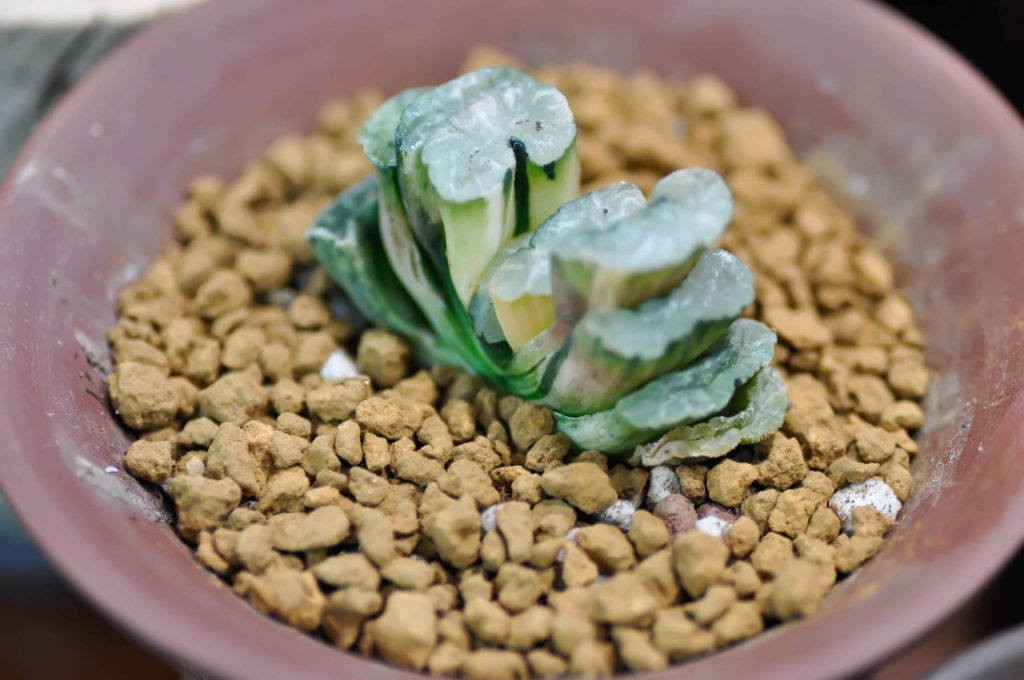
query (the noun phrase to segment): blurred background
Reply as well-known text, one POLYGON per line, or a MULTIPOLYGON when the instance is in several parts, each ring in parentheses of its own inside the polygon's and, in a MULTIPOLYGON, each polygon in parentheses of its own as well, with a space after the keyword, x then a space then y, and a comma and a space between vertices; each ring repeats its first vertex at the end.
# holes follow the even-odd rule
MULTIPOLYGON (((20 530, 16 520, 0 498, 0 678, 179 678, 173 663, 157 657, 118 631, 67 587, 20 530)), ((4 174, 33 126, 60 97, 109 50, 158 15, 201 0, 0 0, 0 178, 4 174)), ((1024 109, 1024 0, 891 0, 885 3, 921 24, 946 41, 988 77, 1020 111, 1024 109)), ((867 676, 884 680, 921 677, 973 643, 1024 620, 1024 595, 1017 583, 1024 567, 1024 558, 1019 554, 997 579, 921 643, 867 676)))

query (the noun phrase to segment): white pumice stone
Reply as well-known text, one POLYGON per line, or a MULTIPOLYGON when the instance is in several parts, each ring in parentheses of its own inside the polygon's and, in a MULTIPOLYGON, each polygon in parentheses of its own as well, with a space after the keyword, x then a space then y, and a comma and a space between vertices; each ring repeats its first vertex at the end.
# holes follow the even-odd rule
POLYGON ((351 358, 343 349, 336 349, 331 353, 321 369, 320 374, 322 379, 327 380, 338 380, 356 377, 360 372, 351 358))
POLYGON ((681 487, 674 468, 662 465, 650 469, 646 498, 646 507, 652 508, 669 495, 681 493, 681 487))
POLYGON ((733 524, 717 516, 710 515, 698 520, 695 526, 696 530, 714 537, 722 537, 729 529, 733 524))
POLYGON ((481 528, 486 532, 496 529, 496 518, 497 512, 505 503, 497 503, 497 504, 490 506, 481 512, 480 517, 481 528))
POLYGON ((892 488, 881 478, 873 477, 861 483, 852 484, 837 491, 833 494, 828 504, 841 520, 844 531, 849 534, 853 533, 852 514, 856 507, 869 506, 894 521, 901 509, 902 505, 892 488))
MULTIPOLYGON (((567 532, 565 536, 565 540, 574 544, 576 544, 576 536, 580 528, 574 527, 567 532)), ((560 549, 556 556, 556 562, 561 563, 564 559, 565 549, 560 549)))
POLYGON ((617 526, 624 532, 628 531, 633 517, 636 511, 636 506, 628 500, 623 499, 619 499, 611 505, 597 513, 596 517, 599 521, 617 526))

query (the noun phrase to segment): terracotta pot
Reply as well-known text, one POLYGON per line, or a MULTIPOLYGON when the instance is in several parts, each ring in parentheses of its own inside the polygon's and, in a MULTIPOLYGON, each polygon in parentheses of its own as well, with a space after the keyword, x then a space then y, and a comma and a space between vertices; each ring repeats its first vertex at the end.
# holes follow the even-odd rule
POLYGON ((0 197, 0 427, 5 436, 0 455, 2 488, 33 537, 68 579, 115 620, 157 649, 189 666, 223 677, 401 677, 402 672, 334 650, 257 613, 195 564, 170 527, 159 493, 136 482, 119 469, 130 437, 118 427, 102 398, 106 343, 118 287, 136 277, 171 237, 170 216, 188 178, 203 171, 234 173, 281 131, 308 128, 317 105, 331 95, 373 84, 384 90, 446 80, 470 45, 488 41, 537 59, 582 59, 682 76, 706 68, 735 83, 745 100, 764 105, 783 121, 798 149, 814 157, 864 217, 866 227, 898 263, 899 283, 912 299, 929 339, 928 358, 934 373, 914 495, 883 553, 829 597, 820 614, 699 662, 665 671, 659 677, 776 677, 841 676, 863 670, 921 635, 983 584, 1019 545, 1024 534, 1024 395, 1024 136, 1021 124, 1002 99, 962 61, 919 29, 871 3, 803 0, 659 0, 639 4, 605 0, 408 3, 395 0, 351 0, 345 3, 223 0, 159 23, 104 62, 40 127, 11 173, 0 197))

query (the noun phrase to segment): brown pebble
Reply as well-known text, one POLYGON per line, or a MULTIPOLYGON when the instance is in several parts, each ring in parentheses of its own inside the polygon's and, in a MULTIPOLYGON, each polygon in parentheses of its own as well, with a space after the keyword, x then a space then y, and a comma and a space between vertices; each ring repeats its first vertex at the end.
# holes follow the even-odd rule
POLYGON ((571 588, 589 585, 598 579, 599 573, 597 565, 579 548, 573 543, 567 543, 564 547, 564 554, 561 571, 562 579, 567 588, 571 588))
POLYGON ((164 371, 156 367, 135 362, 126 361, 119 364, 109 378, 109 387, 112 403, 115 410, 128 426, 137 430, 147 430, 159 428, 171 422, 178 410, 177 396, 168 380, 164 371))
POLYGON ((207 475, 215 479, 229 478, 237 483, 246 497, 258 495, 267 481, 266 471, 261 468, 259 460, 251 453, 248 438, 244 431, 234 423, 225 423, 218 430, 210 446, 206 464, 207 475))
POLYGON ((721 540, 696 531, 689 531, 677 539, 673 545, 673 554, 676 571, 683 587, 692 598, 700 597, 711 584, 715 582, 724 570, 729 556, 729 550, 721 540))
POLYGON ((633 546, 619 528, 609 524, 596 524, 588 527, 581 528, 576 535, 576 541, 579 546, 598 567, 602 573, 613 573, 631 568, 636 562, 633 546))
POLYGON ((174 500, 177 512, 178 530, 186 538, 193 539, 203 530, 212 531, 222 524, 230 511, 237 506, 241 498, 241 492, 237 484, 230 479, 214 480, 194 476, 180 475, 170 479, 168 483, 168 492, 174 500))
POLYGON ((318 508, 309 513, 281 513, 270 518, 268 522, 274 547, 280 550, 291 552, 333 547, 345 539, 349 535, 350 524, 343 510, 337 505, 318 508))
POLYGON ((272 568, 257 576, 252 576, 249 582, 249 595, 254 607, 261 611, 275 615, 294 627, 308 631, 315 630, 320 624, 325 601, 311 573, 283 568, 272 568))
POLYGON ((522 402, 508 420, 510 436, 517 449, 521 451, 526 451, 545 435, 551 434, 554 429, 554 421, 550 409, 528 402, 522 402))
POLYGON ((436 618, 430 598, 426 594, 410 592, 394 592, 388 598, 383 614, 373 622, 373 636, 375 645, 385 660, 400 667, 419 671, 423 668, 437 641, 436 618))
POLYGON ((529 676, 526 662, 520 654, 512 651, 485 649, 479 649, 468 654, 462 664, 460 669, 464 677, 474 680, 526 680, 529 676))
POLYGON ((552 435, 545 435, 539 438, 531 447, 526 457, 525 467, 530 470, 541 473, 550 468, 560 466, 563 459, 569 450, 571 442, 563 433, 552 435))
POLYGON ((612 637, 618 648, 619 656, 628 669, 635 671, 653 671, 663 669, 667 664, 667 658, 652 644, 649 633, 628 627, 618 626, 612 629, 612 637))
POLYGON ((808 469, 799 442, 795 439, 776 434, 770 441, 768 457, 758 467, 759 477, 757 481, 764 486, 770 486, 781 491, 789 488, 800 481, 806 476, 808 469))
MULTIPOLYGON (((657 552, 669 544, 671 536, 668 526, 662 519, 644 510, 637 510, 633 515, 630 525, 628 535, 640 557, 645 558, 657 552)), ((692 524, 689 528, 693 528, 692 524)))
POLYGON ((595 603, 595 618, 599 621, 610 624, 641 625, 651 620, 659 605, 658 600, 645 587, 640 577, 632 573, 618 573, 596 586, 595 603))
POLYGON ((759 476, 758 468, 750 464, 737 462, 731 459, 726 459, 710 469, 707 475, 707 494, 710 499, 727 507, 738 507, 743 500, 745 492, 759 476))
POLYGON ((642 560, 635 570, 636 575, 642 580, 646 588, 658 599, 661 606, 668 606, 676 602, 679 594, 679 586, 674 568, 673 556, 671 548, 666 548, 642 560))
POLYGON ((615 502, 617 495, 606 472, 593 463, 573 463, 547 470, 541 477, 541 484, 545 493, 555 498, 563 499, 584 512, 590 514, 600 511, 615 502))
POLYGON ((457 569, 468 567, 477 558, 480 548, 480 517, 472 497, 464 496, 432 516, 428 528, 428 532, 435 545, 440 556, 446 563, 457 569))
POLYGON ((877 536, 863 535, 855 535, 837 549, 834 558, 836 570, 842 573, 850 573, 877 553, 883 545, 883 539, 877 536))
POLYGON ((708 467, 704 465, 695 465, 681 464, 676 469, 676 474, 680 483, 681 493, 694 503, 702 502, 706 496, 706 487, 705 483, 708 467))
POLYGON ((450 399, 443 407, 440 414, 450 433, 451 438, 458 442, 464 442, 474 438, 476 431, 476 422, 472 412, 472 404, 460 399, 450 399))
POLYGON ((391 398, 371 397, 359 403, 355 413, 356 418, 360 425, 367 430, 392 441, 405 437, 411 437, 420 426, 423 416, 423 412, 415 403, 398 398, 391 398))
POLYGON ((241 425, 261 413, 265 408, 269 399, 266 390, 243 371, 226 374, 199 392, 199 408, 202 415, 220 423, 231 422, 241 425))
POLYGON ((511 619, 507 612, 498 604, 481 597, 468 600, 464 610, 466 627, 478 638, 485 643, 493 645, 504 645, 509 635, 511 623, 511 619))
POLYGON ((716 642, 723 645, 732 643, 755 635, 763 630, 764 624, 758 605, 752 602, 737 602, 725 614, 713 624, 712 629, 716 642))
POLYGON ((701 629, 691 620, 686 615, 681 607, 662 609, 657 614, 652 630, 653 643, 656 648, 674 662, 685 660, 712 651, 715 646, 715 637, 709 632, 701 629))
POLYGON ((566 674, 568 667, 566 661, 554 654, 543 649, 536 649, 530 651, 527 655, 527 660, 531 671, 536 677, 543 678, 555 678, 562 677, 566 674))
POLYGON ((735 521, 726 533, 723 538, 733 555, 738 558, 746 557, 757 545, 761 536, 761 532, 757 524, 750 517, 742 516, 735 521))
POLYGON ((309 391, 306 395, 306 403, 310 412, 319 419, 326 422, 340 423, 352 417, 358 405, 369 396, 369 388, 363 380, 357 379, 351 379, 338 384, 329 384, 309 391))
POLYGON ((778 574, 783 565, 794 557, 792 543, 788 538, 776 533, 768 533, 762 539, 751 555, 750 560, 752 564, 759 573, 773 577, 778 574))
POLYGON ((125 468, 129 473, 146 481, 157 484, 163 484, 170 476, 174 465, 172 444, 168 441, 158 442, 151 442, 140 440, 131 445, 125 455, 125 468))

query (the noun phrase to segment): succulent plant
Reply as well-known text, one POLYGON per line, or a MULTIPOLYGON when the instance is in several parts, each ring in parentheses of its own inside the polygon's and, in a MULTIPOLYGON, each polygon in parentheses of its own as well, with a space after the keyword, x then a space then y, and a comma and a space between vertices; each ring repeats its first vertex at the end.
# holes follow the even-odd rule
POLYGON ((648 201, 634 184, 620 183, 580 196, 575 124, 566 99, 555 89, 513 69, 495 68, 471 72, 436 88, 407 89, 382 105, 366 123, 359 138, 376 174, 341 194, 310 227, 309 240, 320 261, 370 321, 406 337, 424 362, 456 364, 504 390, 552 407, 559 428, 579 446, 614 453, 632 452, 647 465, 723 456, 737 446, 764 438, 780 426, 788 404, 780 375, 768 367, 777 338, 764 324, 739 317, 755 296, 750 271, 734 255, 713 247, 732 217, 733 203, 729 188, 715 172, 700 168, 679 169, 655 184, 648 201))

